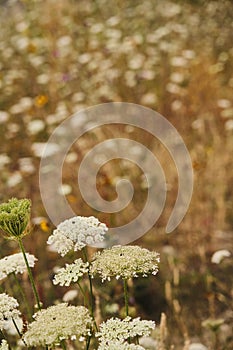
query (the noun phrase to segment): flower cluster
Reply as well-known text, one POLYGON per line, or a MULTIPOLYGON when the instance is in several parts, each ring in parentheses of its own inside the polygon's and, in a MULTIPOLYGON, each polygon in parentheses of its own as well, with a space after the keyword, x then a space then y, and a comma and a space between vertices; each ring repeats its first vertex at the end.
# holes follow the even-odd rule
POLYGON ((35 321, 29 324, 27 332, 24 334, 23 338, 28 346, 53 346, 60 343, 61 340, 70 339, 76 339, 76 337, 86 336, 90 334, 91 324, 92 320, 89 314, 88 309, 82 306, 70 306, 66 303, 62 303, 57 305, 51 306, 38 312, 34 315, 35 321))
POLYGON ((139 345, 131 344, 130 344, 126 342, 123 343, 119 341, 110 341, 107 345, 105 344, 101 344, 98 348, 98 350, 145 350, 145 348, 139 345))
POLYGON ((8 350, 9 348, 9 346, 6 340, 4 339, 3 339, 0 344, 0 350, 8 350))
MULTIPOLYGON (((5 258, 0 259, 0 280, 4 279, 8 275, 11 273, 16 273, 14 274, 21 273, 21 274, 26 271, 27 271, 27 269, 24 258, 22 253, 17 253, 12 255, 4 257, 5 258)), ((26 254, 27 259, 30 267, 34 267, 35 263, 37 260, 34 255, 27 253, 26 254)))
POLYGON ((102 223, 96 218, 92 216, 88 217, 77 216, 66 220, 58 225, 57 229, 53 231, 53 233, 48 239, 48 244, 52 244, 55 250, 63 256, 73 249, 75 251, 80 250, 87 245, 94 245, 98 243, 103 241, 104 236, 108 229, 106 225, 102 223))
POLYGON ((111 343, 118 343, 122 344, 130 338, 133 338, 137 336, 149 336, 151 332, 155 327, 154 321, 141 320, 138 318, 133 319, 128 316, 122 320, 118 318, 113 318, 109 319, 105 322, 100 325, 100 332, 97 332, 96 336, 100 339, 100 350, 104 349, 111 343))
POLYGON ((118 279, 120 278, 124 279, 128 279, 132 277, 137 277, 141 274, 144 278, 150 274, 156 275, 158 271, 159 254, 156 252, 152 252, 144 248, 137 246, 115 246, 111 248, 103 250, 102 252, 97 252, 94 256, 90 269, 90 274, 93 276, 97 274, 101 276, 103 282, 105 279, 110 280, 113 275, 118 279))
POLYGON ((4 323, 5 321, 16 317, 16 318, 20 315, 20 311, 16 309, 19 305, 16 299, 7 295, 8 294, 3 293, 1 294, 0 295, 0 329, 1 331, 4 327, 4 323))
POLYGON ((80 258, 76 260, 71 264, 66 264, 66 267, 64 268, 59 269, 55 276, 53 281, 54 285, 67 286, 69 286, 71 282, 77 282, 84 274, 88 272, 88 268, 89 264, 88 262, 84 263, 82 259, 80 258))
POLYGON ((23 199, 19 200, 15 198, 11 198, 7 203, 2 203, 0 206, 0 228, 6 233, 9 238, 17 239, 17 238, 21 237, 27 233, 26 229, 29 223, 31 206, 31 201, 27 199, 23 199))

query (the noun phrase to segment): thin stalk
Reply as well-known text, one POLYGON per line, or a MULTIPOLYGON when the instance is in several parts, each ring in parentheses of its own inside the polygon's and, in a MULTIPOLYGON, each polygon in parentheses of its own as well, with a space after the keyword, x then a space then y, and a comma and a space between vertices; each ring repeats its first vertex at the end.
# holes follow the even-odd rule
POLYGON ((129 312, 128 299, 129 301, 128 291, 127 280, 125 279, 123 280, 124 286, 124 292, 125 304, 125 308, 126 316, 129 316, 129 312))
POLYGON ((40 300, 39 299, 38 292, 37 292, 33 276, 31 270, 31 269, 28 262, 25 251, 21 238, 19 238, 18 241, 20 248, 23 254, 23 255, 26 265, 29 277, 29 278, 32 288, 37 304, 39 310, 41 310, 40 300))
POLYGON ((63 350, 66 350, 66 344, 64 340, 63 339, 60 343, 61 346, 63 350))
MULTIPOLYGON (((94 301, 93 303, 94 297, 93 290, 92 279, 90 274, 88 270, 88 275, 90 291, 90 311, 92 318, 93 319, 96 330, 98 331, 98 328, 95 320, 94 313, 94 301)), ((88 258, 87 253, 85 248, 84 246, 83 253, 85 262, 88 262, 88 258)))
POLYGON ((13 272, 12 274, 14 278, 15 282, 17 285, 19 291, 21 295, 27 310, 28 315, 31 320, 32 316, 32 313, 29 306, 25 293, 17 277, 16 278, 16 274, 13 272))
POLYGON ((23 339, 22 338, 22 334, 19 329, 14 319, 12 317, 12 321, 17 332, 19 336, 23 342, 26 347, 27 347, 27 345, 23 339))
POLYGON ((90 307, 89 302, 88 302, 84 291, 79 281, 77 281, 77 283, 80 289, 82 296, 83 294, 84 301, 84 305, 88 307, 89 308, 90 307))
POLYGON ((90 345, 91 337, 92 336, 88 336, 87 342, 86 345, 86 350, 88 350, 90 345))

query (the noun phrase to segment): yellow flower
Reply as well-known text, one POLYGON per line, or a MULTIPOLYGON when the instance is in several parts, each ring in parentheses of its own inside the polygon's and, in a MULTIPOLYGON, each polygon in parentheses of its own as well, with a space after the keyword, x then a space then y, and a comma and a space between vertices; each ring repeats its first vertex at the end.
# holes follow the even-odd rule
POLYGON ((48 101, 48 96, 44 95, 38 95, 35 99, 35 103, 36 107, 43 107, 48 101))

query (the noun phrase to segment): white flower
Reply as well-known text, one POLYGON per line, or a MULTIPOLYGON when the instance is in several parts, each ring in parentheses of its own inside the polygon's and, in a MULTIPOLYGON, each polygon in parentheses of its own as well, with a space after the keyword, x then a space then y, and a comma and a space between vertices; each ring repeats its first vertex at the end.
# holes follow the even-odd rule
POLYGON ((192 343, 191 345, 190 343, 188 350, 207 350, 207 347, 200 343, 192 343))
POLYGON ((55 249, 63 256, 72 249, 75 251, 80 250, 87 245, 93 245, 102 241, 103 241, 105 233, 108 229, 106 225, 93 216, 88 217, 77 216, 66 220, 58 225, 57 229, 53 231, 53 233, 48 239, 47 244, 53 244, 55 249))
POLYGON ((98 350, 145 350, 145 348, 139 345, 131 344, 130 344, 126 342, 123 343, 119 341, 109 341, 107 345, 105 344, 101 344, 98 348, 98 350))
POLYGON ((9 348, 7 341, 4 339, 1 341, 0 348, 0 350, 8 350, 9 348))
POLYGON ((219 250, 214 253, 211 258, 211 262, 217 264, 218 264, 226 257, 230 257, 231 255, 231 253, 227 250, 222 249, 224 250, 219 250))
POLYGON ((112 318, 107 320, 107 321, 100 324, 100 332, 97 332, 96 335, 99 339, 102 349, 110 343, 115 342, 123 343, 130 338, 133 338, 137 336, 149 336, 151 332, 155 327, 154 321, 141 320, 138 318, 133 319, 128 316, 122 320, 118 318, 112 318))
POLYGON ((9 319, 16 318, 20 315, 20 313, 17 309, 17 308, 19 305, 16 299, 7 295, 8 294, 3 293, 1 294, 0 295, 0 330, 3 330, 5 323, 5 321, 9 319))
MULTIPOLYGON (((9 320, 4 321, 4 330, 7 334, 12 335, 18 335, 18 333, 13 322, 9 318, 9 320)), ((23 322, 22 318, 18 317, 15 317, 14 320, 17 326, 19 331, 22 332, 23 326, 23 322)))
POLYGON ((78 293, 78 291, 76 290, 70 290, 68 291, 63 295, 62 300, 65 302, 69 302, 73 300, 77 297, 78 293))
POLYGON ((114 246, 109 249, 105 249, 101 252, 97 252, 94 256, 90 268, 90 272, 92 276, 96 275, 96 274, 101 276, 103 282, 105 279, 110 280, 113 275, 118 279, 120 278, 124 279, 128 279, 132 277, 137 277, 141 274, 144 278, 148 276, 148 274, 156 275, 158 271, 159 254, 156 252, 152 252, 144 248, 137 246, 114 246))
POLYGON ((77 282, 84 274, 88 272, 88 269, 89 263, 84 263, 81 258, 78 259, 73 262, 75 263, 70 264, 66 264, 66 267, 64 268, 59 269, 54 278, 53 282, 56 286, 58 284, 61 286, 69 286, 71 282, 77 282))
MULTIPOLYGON (((28 270, 25 263, 24 258, 22 253, 17 253, 12 255, 4 257, 5 258, 0 259, 0 280, 6 277, 11 273, 15 273, 16 274, 21 273, 21 274, 28 270)), ((34 267, 36 259, 35 256, 28 253, 26 253, 26 256, 30 267, 34 267)))
POLYGON ((66 303, 62 303, 42 310, 38 312, 34 315, 35 321, 29 324, 27 332, 23 336, 24 341, 26 342, 28 346, 43 346, 48 345, 53 346, 60 343, 61 340, 68 339, 75 339, 76 337, 85 336, 89 335, 92 320, 89 314, 89 310, 82 306, 70 306, 66 303))
POLYGON ((139 344, 143 346, 148 350, 150 349, 152 350, 157 348, 158 344, 158 342, 154 339, 151 337, 150 337, 146 336, 148 337, 143 337, 139 340, 139 344))

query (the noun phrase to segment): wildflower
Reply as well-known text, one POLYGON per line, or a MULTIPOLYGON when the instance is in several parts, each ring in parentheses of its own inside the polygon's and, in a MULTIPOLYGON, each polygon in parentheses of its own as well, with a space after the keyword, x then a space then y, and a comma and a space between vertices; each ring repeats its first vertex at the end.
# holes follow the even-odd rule
POLYGON ((156 275, 158 271, 159 254, 156 252, 152 252, 144 248, 137 246, 113 246, 112 248, 103 250, 102 252, 98 252, 94 255, 92 263, 90 267, 90 272, 93 277, 96 273, 100 275, 102 279, 102 281, 106 280, 110 280, 113 275, 118 279, 120 278, 124 279, 128 279, 132 277, 137 277, 141 274, 144 278, 148 276, 148 274, 156 275))
POLYGON ((53 244, 55 249, 63 256, 72 249, 75 251, 80 250, 87 245, 93 245, 100 242, 104 240, 104 235, 108 229, 106 225, 102 223, 96 218, 92 216, 88 217, 77 216, 66 220, 58 225, 57 229, 53 231, 53 234, 49 238, 47 244, 53 244))
MULTIPOLYGON (((28 270, 22 253, 17 253, 12 255, 4 257, 5 258, 0 259, 0 280, 6 277, 11 273, 15 273, 16 274, 21 273, 21 274, 28 270)), ((28 262, 30 267, 34 267, 35 261, 37 261, 37 260, 34 255, 32 255, 28 253, 26 253, 27 260, 28 262)))
POLYGON ((44 345, 53 346, 59 344, 61 340, 69 339, 76 339, 76 336, 80 337, 82 336, 84 337, 90 334, 91 318, 88 311, 89 310, 82 306, 70 306, 66 303, 62 303, 54 306, 51 306, 38 312, 33 316, 36 320, 29 324, 28 329, 23 337, 28 346, 46 346, 44 345))
POLYGON ((66 264, 66 267, 64 268, 59 269, 57 273, 54 278, 53 282, 56 286, 58 284, 61 286, 69 286, 71 282, 77 282, 84 274, 88 272, 88 269, 89 263, 84 263, 81 258, 78 259, 73 262, 75 263, 70 264, 66 264))
POLYGON ((0 346, 0 350, 8 350, 9 348, 9 346, 6 340, 4 338, 1 342, 0 346))
POLYGON ((0 228, 7 233, 9 238, 17 239, 21 237, 27 233, 27 228, 29 221, 30 217, 31 201, 27 199, 23 199, 19 200, 15 198, 11 198, 7 203, 2 203, 0 206, 0 228))
POLYGON ((133 338, 137 336, 149 336, 151 332, 155 327, 154 321, 142 320, 139 318, 132 319, 132 318, 128 316, 122 320, 118 318, 112 318, 107 320, 107 321, 100 324, 100 332, 97 332, 96 335, 99 339, 101 345, 103 350, 110 342, 116 342, 123 343, 130 338, 133 338))
POLYGON ((62 300, 65 302, 69 302, 73 300, 77 297, 78 293, 78 291, 76 290, 70 290, 68 291, 63 295, 62 300))
POLYGON ((0 330, 3 330, 5 321, 9 320, 7 319, 17 318, 20 314, 20 313, 17 309, 17 308, 19 305, 16 299, 7 295, 8 294, 2 293, 0 295, 0 330))
POLYGON ((43 107, 48 101, 48 97, 45 95, 38 95, 35 99, 35 103, 36 107, 43 107))
POLYGON ((226 257, 230 257, 231 255, 230 251, 223 249, 221 250, 219 250, 214 253, 211 258, 211 262, 213 263, 218 264, 226 257))
POLYGON ((115 342, 108 342, 108 345, 102 344, 98 347, 98 350, 145 350, 145 348, 139 345, 131 344, 130 344, 126 342, 123 343, 118 341, 113 341, 115 342))

